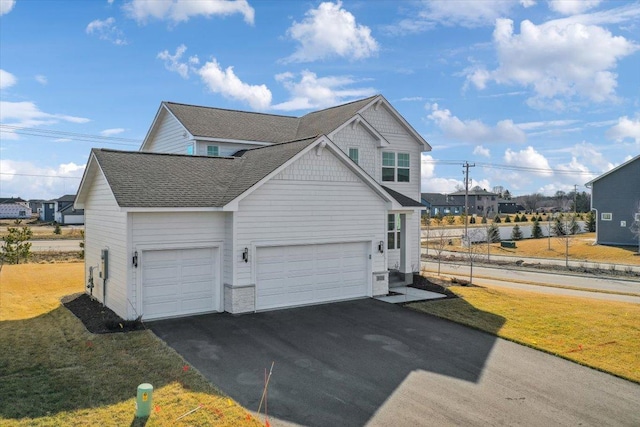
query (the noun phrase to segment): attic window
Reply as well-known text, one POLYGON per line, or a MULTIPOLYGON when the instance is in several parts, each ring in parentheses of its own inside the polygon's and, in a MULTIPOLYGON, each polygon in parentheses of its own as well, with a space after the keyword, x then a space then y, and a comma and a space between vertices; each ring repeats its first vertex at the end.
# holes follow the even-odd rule
POLYGON ((219 146, 213 145, 208 145, 207 148, 207 156, 219 156, 219 146))
POLYGON ((359 152, 358 148, 349 148, 349 152, 348 154, 351 159, 357 164, 358 164, 359 160, 359 152))
POLYGON ((194 153, 194 149, 193 144, 188 144, 186 148, 186 154, 189 155, 193 155, 194 153))

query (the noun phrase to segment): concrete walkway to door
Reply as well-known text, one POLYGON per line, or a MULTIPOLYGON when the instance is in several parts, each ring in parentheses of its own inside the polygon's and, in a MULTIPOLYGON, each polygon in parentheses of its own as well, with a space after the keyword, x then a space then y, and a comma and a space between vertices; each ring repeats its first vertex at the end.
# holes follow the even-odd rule
POLYGON ((640 385, 623 380, 523 346, 499 339, 494 336, 396 305, 369 299, 236 316, 224 313, 153 322, 150 328, 217 386, 249 410, 257 411, 263 387, 265 371, 275 362, 269 389, 268 407, 271 425, 345 426, 512 425, 540 426, 559 425, 640 425, 640 385))

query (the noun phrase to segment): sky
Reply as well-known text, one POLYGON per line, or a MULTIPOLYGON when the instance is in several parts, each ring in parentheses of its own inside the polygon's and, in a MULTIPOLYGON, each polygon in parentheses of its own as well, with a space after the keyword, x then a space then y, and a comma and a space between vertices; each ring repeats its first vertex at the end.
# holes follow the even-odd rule
POLYGON ((450 193, 463 185, 463 164, 468 161, 471 184, 490 190, 501 186, 513 195, 582 191, 589 180, 640 154, 640 1, 473 0, 461 1, 396 1, 374 0, 339 1, 213 0, 108 0, 76 1, 0 0, 0 196, 51 199, 76 192, 92 146, 137 151, 162 101, 294 116, 381 93, 433 147, 422 159, 422 192, 450 193))

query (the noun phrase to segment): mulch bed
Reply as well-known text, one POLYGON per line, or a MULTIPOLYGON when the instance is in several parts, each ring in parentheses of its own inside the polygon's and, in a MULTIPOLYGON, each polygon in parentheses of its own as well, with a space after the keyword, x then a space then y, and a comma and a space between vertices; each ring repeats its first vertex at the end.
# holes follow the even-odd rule
POLYGON ((62 304, 74 314, 84 325, 89 332, 96 334, 100 334, 135 331, 145 329, 144 324, 138 320, 124 320, 113 311, 102 304, 85 293, 81 293, 63 297, 62 304))
POLYGON ((442 283, 435 283, 433 280, 417 274, 415 274, 413 280, 413 284, 408 286, 427 291, 439 293, 445 295, 445 298, 442 298, 434 300, 426 300, 429 301, 438 301, 444 299, 458 298, 458 296, 454 293, 448 289, 448 284, 443 281, 442 283))

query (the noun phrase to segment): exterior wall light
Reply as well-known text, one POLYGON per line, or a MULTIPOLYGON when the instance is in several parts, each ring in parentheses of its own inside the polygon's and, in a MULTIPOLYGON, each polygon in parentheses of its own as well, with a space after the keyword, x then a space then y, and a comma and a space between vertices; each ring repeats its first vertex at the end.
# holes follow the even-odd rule
POLYGON ((135 268, 139 267, 138 266, 138 253, 139 252, 135 251, 132 258, 132 263, 135 268))
POLYGON ((245 263, 248 263, 249 257, 249 252, 248 248, 245 247, 243 252, 242 253, 242 258, 245 263))
POLYGON ((379 253, 384 253, 384 241, 380 241, 378 245, 378 249, 379 253))

